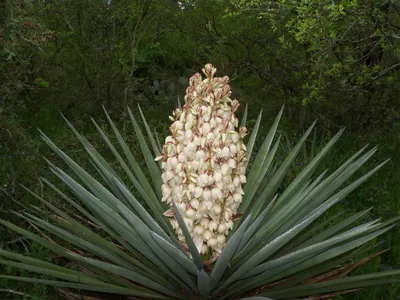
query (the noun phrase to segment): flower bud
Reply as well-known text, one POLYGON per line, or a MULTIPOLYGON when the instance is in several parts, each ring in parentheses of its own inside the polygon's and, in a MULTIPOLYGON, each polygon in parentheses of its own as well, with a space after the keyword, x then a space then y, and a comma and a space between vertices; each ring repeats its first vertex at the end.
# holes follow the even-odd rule
POLYGON ((240 186, 236 188, 235 192, 240 194, 243 195, 244 195, 244 191, 243 190, 240 186))
POLYGON ((220 189, 216 187, 212 189, 211 194, 212 192, 212 197, 214 200, 219 199, 223 198, 222 197, 222 193, 221 189, 220 189))
POLYGON ((187 209, 185 213, 188 218, 192 219, 195 215, 195 211, 192 209, 187 209))
POLYGON ((210 124, 208 123, 204 123, 202 127, 202 132, 205 136, 206 135, 210 132, 211 128, 210 124))
POLYGON ((218 228, 218 224, 213 220, 211 220, 208 225, 209 230, 212 231, 216 230, 218 228))
POLYGON ((228 174, 228 173, 230 169, 229 165, 225 163, 225 165, 224 163, 221 167, 221 173, 224 175, 228 174))
POLYGON ((181 151, 178 155, 178 161, 182 163, 184 163, 186 159, 186 155, 182 152, 181 151))
POLYGON ((186 131, 185 134, 185 138, 186 140, 190 140, 193 136, 193 134, 192 129, 191 131, 190 129, 186 131))
POLYGON ((229 147, 230 152, 234 155, 237 153, 237 148, 235 144, 230 144, 229 147))
POLYGON ((203 196, 204 201, 206 201, 206 202, 211 200, 211 191, 209 189, 205 189, 203 192, 202 196, 203 196))
POLYGON ((203 235, 206 240, 208 240, 214 235, 210 232, 212 231, 206 230, 205 230, 203 235))
POLYGON ((167 198, 171 195, 171 191, 170 187, 166 184, 163 184, 161 188, 162 190, 163 197, 167 198))
POLYGON ((211 210, 213 206, 213 202, 211 201, 205 201, 202 203, 204 207, 207 211, 210 211, 211 210))
POLYGON ((196 198, 200 198, 201 194, 202 196, 203 190, 201 187, 197 186, 195 189, 194 193, 194 197, 196 198))
POLYGON ((242 195, 238 193, 234 193, 236 194, 233 194, 233 200, 236 202, 241 203, 242 199, 242 195))
POLYGON ((200 186, 204 186, 208 184, 208 175, 205 173, 204 173, 200 175, 198 179, 198 183, 200 186))
POLYGON ((198 150, 196 153, 196 160, 200 160, 204 158, 205 154, 203 150, 198 150))
POLYGON ((220 234, 220 235, 217 236, 217 240, 218 244, 222 244, 220 245, 224 244, 226 239, 225 236, 220 234))
POLYGON ((192 227, 193 225, 193 220, 189 218, 183 217, 183 219, 185 223, 185 224, 188 228, 188 229, 192 227))
POLYGON ((230 220, 226 223, 226 227, 232 230, 233 226, 233 222, 234 221, 230 220))
POLYGON ((220 182, 222 179, 222 173, 218 171, 215 171, 214 174, 214 178, 215 182, 220 182))
POLYGON ((206 218, 204 218, 200 220, 200 225, 206 228, 207 227, 208 229, 208 224, 210 220, 206 218))
POLYGON ((217 182, 216 181, 215 185, 217 188, 222 190, 224 187, 224 183, 221 181, 217 182))
POLYGON ((184 203, 178 203, 177 206, 181 214, 186 211, 186 204, 184 203))
POLYGON ((217 239, 215 238, 210 238, 207 243, 209 245, 207 246, 213 247, 217 245, 217 239))
POLYGON ((188 187, 189 192, 193 194, 196 186, 195 185, 194 183, 190 183, 189 182, 188 187))
POLYGON ((178 221, 175 219, 170 219, 170 223, 173 229, 177 229, 179 226, 178 221))
POLYGON ((190 205, 195 209, 197 209, 199 206, 199 202, 197 198, 193 198, 190 202, 190 205))
POLYGON ((236 187, 235 186, 233 183, 230 183, 226 185, 227 190, 230 192, 231 192, 235 191, 236 187))
POLYGON ((203 235, 204 231, 204 227, 198 225, 194 227, 194 233, 200 236, 203 235))
POLYGON ((236 187, 240 186, 241 184, 240 178, 237 176, 235 176, 233 180, 233 183, 235 186, 236 187))
POLYGON ((208 177, 208 185, 213 185, 215 181, 214 176, 210 175, 208 177))
POLYGON ((235 169, 236 167, 236 161, 235 160, 231 158, 230 160, 229 158, 228 164, 231 169, 235 169))
POLYGON ((226 228, 225 224, 219 224, 218 227, 218 232, 220 233, 224 233, 225 232, 227 228, 226 228))
POLYGON ((196 160, 192 162, 191 166, 194 171, 197 171, 198 170, 200 166, 200 162, 196 160))
POLYGON ((222 210, 220 205, 216 204, 214 204, 213 207, 213 212, 217 215, 219 215, 220 214, 222 210))
POLYGON ((230 154, 229 147, 225 146, 222 150, 222 157, 225 157, 226 158, 230 156, 230 154))
POLYGON ((224 218, 227 223, 230 219, 231 219, 232 215, 230 212, 226 211, 224 213, 224 218))

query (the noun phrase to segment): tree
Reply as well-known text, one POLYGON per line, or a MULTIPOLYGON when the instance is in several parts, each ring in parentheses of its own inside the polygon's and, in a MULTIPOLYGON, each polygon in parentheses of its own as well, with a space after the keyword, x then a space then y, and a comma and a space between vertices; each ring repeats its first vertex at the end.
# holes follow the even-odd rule
POLYGON ((288 98, 304 105, 313 104, 315 112, 329 120, 334 119, 343 124, 348 124, 353 129, 365 128, 386 122, 390 125, 398 114, 395 98, 400 86, 395 84, 400 64, 398 53, 400 47, 399 38, 400 20, 399 15, 400 5, 394 1, 338 1, 325 2, 310 0, 295 1, 236 1, 230 15, 254 14, 269 23, 269 27, 276 33, 280 46, 274 54, 287 77, 288 82, 298 79, 296 84, 289 87, 293 93, 288 98), (381 115, 389 115, 388 119, 382 120, 381 115))

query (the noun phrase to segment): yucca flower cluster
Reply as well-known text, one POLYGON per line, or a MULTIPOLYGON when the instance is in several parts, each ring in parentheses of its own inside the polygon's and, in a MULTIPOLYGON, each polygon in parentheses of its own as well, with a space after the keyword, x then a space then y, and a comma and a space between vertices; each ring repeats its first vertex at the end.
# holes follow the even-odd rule
MULTIPOLYGON (((166 138, 162 151, 162 156, 155 158, 162 161, 162 167, 163 171, 162 200, 170 204, 175 203, 180 211, 198 250, 202 254, 206 254, 210 247, 216 256, 220 253, 226 243, 226 236, 233 226, 234 217, 241 202, 243 193, 242 185, 246 182, 244 161, 246 148, 243 139, 246 134, 246 128, 241 126, 237 132, 238 122, 235 113, 239 106, 239 101, 230 99, 231 92, 227 77, 214 77, 216 70, 211 64, 207 64, 203 70, 205 79, 198 73, 190 78, 190 83, 186 91, 185 104, 181 109, 176 109, 170 118, 173 122, 170 128, 171 135, 166 138)), ((172 208, 164 214, 171 217, 170 221, 180 240, 184 243, 185 239, 172 208)))

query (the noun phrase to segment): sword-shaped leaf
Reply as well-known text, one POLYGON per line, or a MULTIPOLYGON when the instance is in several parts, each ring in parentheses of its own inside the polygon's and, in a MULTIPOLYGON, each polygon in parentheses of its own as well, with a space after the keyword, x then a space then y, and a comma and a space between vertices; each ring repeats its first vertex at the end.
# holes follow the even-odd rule
POLYGON ((139 104, 138 106, 139 112, 140 112, 143 123, 145 127, 145 129, 151 144, 154 152, 155 156, 156 157, 161 155, 161 148, 158 147, 157 143, 144 115, 140 106, 139 104))
POLYGON ((210 276, 211 282, 211 288, 214 288, 218 283, 222 277, 225 272, 228 265, 231 259, 235 253, 242 239, 245 232, 250 221, 250 215, 239 227, 236 231, 231 237, 228 241, 225 247, 220 255, 217 260, 215 266, 214 266, 210 276))
POLYGON ((243 127, 241 126, 246 126, 247 119, 248 113, 248 103, 246 103, 244 111, 241 122, 240 126, 243 127))
POLYGON ((260 199, 264 199, 264 201, 259 201, 251 208, 251 212, 254 218, 256 218, 263 207, 267 205, 272 198, 272 195, 274 195, 278 189, 282 181, 286 175, 290 167, 313 128, 315 124, 315 121, 306 132, 297 144, 292 150, 280 166, 274 175, 265 187, 259 197, 260 199))
POLYGON ((143 134, 134 116, 128 107, 128 112, 136 134, 136 136, 139 142, 140 147, 151 176, 153 184, 153 187, 159 199, 162 196, 161 191, 162 180, 161 179, 161 171, 159 167, 155 161, 153 156, 147 144, 143 134))
POLYGON ((176 215, 177 220, 185 238, 186 243, 188 247, 193 260, 199 270, 203 270, 204 266, 200 255, 188 230, 179 210, 174 202, 172 202, 173 207, 176 215))
POLYGON ((198 289, 202 300, 206 300, 209 299, 210 292, 211 290, 211 286, 210 279, 206 272, 202 269, 197 272, 198 284, 198 289))

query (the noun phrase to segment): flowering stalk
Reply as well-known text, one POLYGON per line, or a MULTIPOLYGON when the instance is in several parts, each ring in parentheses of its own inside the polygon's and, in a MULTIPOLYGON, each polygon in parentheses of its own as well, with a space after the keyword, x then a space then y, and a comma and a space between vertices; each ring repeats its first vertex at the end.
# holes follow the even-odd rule
MULTIPOLYGON (((170 204, 175 203, 180 211, 199 252, 204 255, 211 249, 214 255, 221 253, 226 241, 226 236, 233 226, 233 219, 242 200, 243 191, 242 184, 246 182, 244 161, 246 148, 243 142, 247 129, 241 126, 237 132, 238 120, 235 115, 240 103, 229 98, 231 94, 227 76, 220 78, 214 76, 216 69, 211 64, 207 64, 203 70, 205 79, 198 73, 191 77, 189 85, 186 91, 185 104, 182 109, 176 109, 170 118, 173 122, 170 128, 171 135, 166 138, 161 155, 155 160, 162 160, 162 167, 163 171, 162 200, 170 204)), ((180 241, 186 241, 171 208, 166 213, 180 241)))

